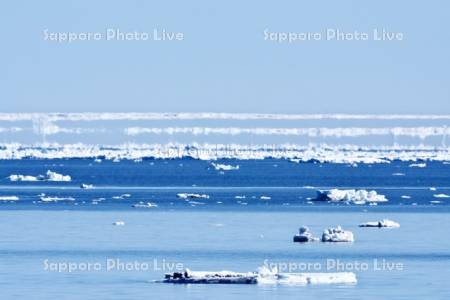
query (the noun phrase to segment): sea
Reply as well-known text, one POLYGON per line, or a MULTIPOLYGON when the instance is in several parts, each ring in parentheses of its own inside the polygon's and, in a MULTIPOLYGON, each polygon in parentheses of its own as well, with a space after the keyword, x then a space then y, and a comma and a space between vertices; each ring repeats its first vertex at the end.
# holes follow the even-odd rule
POLYGON ((450 299, 450 255, 450 164, 444 161, 429 161, 418 163, 394 160, 389 163, 359 164, 308 162, 295 162, 284 159, 243 160, 223 159, 214 162, 187 158, 169 159, 110 160, 89 158, 81 159, 25 159, 0 160, 0 299, 321 299, 450 299), (350 284, 171 284, 161 282, 165 274, 186 270, 256 272, 262 265, 289 273, 354 272, 358 283, 350 284), (339 226, 354 233, 355 241, 351 243, 293 243, 293 237, 301 226, 307 226, 318 238, 326 228, 339 226), (388 201, 374 204, 343 201, 315 201, 318 191, 331 190, 362 189, 384 195, 388 201), (389 219, 399 223, 400 228, 361 228, 360 223, 389 219), (45 177, 48 170, 71 178, 64 181, 52 181, 45 177), (35 181, 13 181, 10 175, 26 175, 36 177, 35 181), (231 168, 217 168, 218 163, 231 168))

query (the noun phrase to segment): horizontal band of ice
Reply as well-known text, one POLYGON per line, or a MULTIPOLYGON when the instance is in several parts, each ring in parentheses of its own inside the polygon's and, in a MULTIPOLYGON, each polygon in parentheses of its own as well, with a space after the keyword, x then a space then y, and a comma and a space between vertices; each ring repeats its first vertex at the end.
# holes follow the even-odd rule
POLYGON ((41 120, 56 121, 111 121, 124 120, 128 121, 149 120, 450 120, 450 115, 432 115, 396 114, 278 114, 256 113, 214 113, 210 112, 196 113, 139 113, 135 112, 125 113, 100 113, 86 112, 84 113, 0 113, 0 121, 37 121, 41 120))
POLYGON ((10 181, 27 181, 31 182, 36 181, 44 181, 63 182, 67 182, 71 181, 71 177, 68 175, 64 175, 48 170, 45 175, 31 176, 33 175, 21 175, 13 174, 9 176, 10 181))
POLYGON ((334 189, 330 189, 332 190, 317 191, 317 196, 316 201, 346 202, 357 204, 364 204, 367 202, 371 203, 378 202, 386 202, 389 200, 383 195, 379 194, 375 191, 360 190, 350 189, 346 190, 334 189))
POLYGON ((213 272, 205 271, 192 271, 187 269, 183 272, 178 272, 167 274, 162 282, 169 283, 194 284, 279 284, 296 285, 319 284, 357 284, 357 279, 355 274, 350 272, 324 273, 280 273, 275 269, 271 270, 263 265, 257 272, 238 273, 240 272, 224 271, 213 272))
POLYGON ((444 126, 440 127, 395 127, 377 128, 355 127, 331 128, 253 128, 231 127, 167 127, 163 128, 157 127, 153 128, 137 127, 130 127, 125 129, 124 132, 126 135, 133 136, 144 134, 162 134, 173 135, 177 134, 204 135, 241 135, 245 134, 254 135, 270 135, 293 136, 320 137, 333 137, 337 138, 348 137, 375 136, 403 136, 423 139, 434 136, 445 136, 450 135, 450 128, 444 126))
POLYGON ((245 160, 270 158, 295 160, 295 162, 308 162, 313 161, 339 163, 388 163, 393 160, 408 161, 450 161, 450 148, 418 147, 361 147, 348 145, 344 146, 304 146, 292 144, 266 145, 214 144, 127 144, 115 146, 107 146, 79 144, 48 144, 32 145, 10 144, 0 144, 0 159, 15 159, 32 158, 47 159, 70 158, 84 158, 116 160, 125 159, 136 160, 144 158, 166 159, 189 158, 204 160, 231 159, 245 160))
POLYGON ((389 227, 396 228, 400 227, 400 224, 394 221, 386 219, 382 219, 384 220, 378 221, 368 222, 360 224, 359 227, 380 227, 378 228, 385 227, 389 227))

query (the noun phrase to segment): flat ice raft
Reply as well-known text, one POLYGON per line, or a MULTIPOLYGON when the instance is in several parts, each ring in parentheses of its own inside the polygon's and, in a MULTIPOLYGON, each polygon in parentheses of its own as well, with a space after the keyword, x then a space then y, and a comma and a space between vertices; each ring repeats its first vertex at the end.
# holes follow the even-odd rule
POLYGON ((267 267, 263 267, 257 272, 240 273, 228 271, 210 272, 191 271, 187 269, 184 273, 178 272, 167 274, 162 282, 167 283, 193 284, 281 284, 296 285, 319 284, 357 284, 357 279, 355 274, 351 272, 325 273, 279 273, 276 271, 270 271, 267 267))
POLYGON ((385 227, 389 227, 396 228, 400 227, 400 224, 396 222, 386 219, 382 219, 384 220, 378 221, 368 222, 360 224, 359 227, 379 227, 377 228, 385 227))

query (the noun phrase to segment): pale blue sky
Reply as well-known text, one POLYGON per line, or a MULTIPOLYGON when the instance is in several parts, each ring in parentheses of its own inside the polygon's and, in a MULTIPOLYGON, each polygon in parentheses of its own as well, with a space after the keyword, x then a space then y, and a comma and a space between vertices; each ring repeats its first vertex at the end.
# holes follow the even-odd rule
POLYGON ((9 1, 0 6, 0 34, 2 41, 0 49, 0 112, 158 111, 186 111, 303 113, 332 112, 359 113, 450 113, 450 3, 445 1, 316 1, 183 1, 9 1), (348 31, 370 31, 383 27, 393 31, 403 32, 405 40, 393 42, 337 42, 329 41, 282 44, 264 41, 263 29, 274 31, 322 31, 328 28, 337 28, 348 31), (151 31, 156 28, 183 32, 186 38, 180 42, 157 42, 153 41, 113 42, 97 41, 60 44, 43 40, 43 31, 47 27, 51 32, 82 31, 102 32, 107 28, 119 28, 123 30, 151 31))

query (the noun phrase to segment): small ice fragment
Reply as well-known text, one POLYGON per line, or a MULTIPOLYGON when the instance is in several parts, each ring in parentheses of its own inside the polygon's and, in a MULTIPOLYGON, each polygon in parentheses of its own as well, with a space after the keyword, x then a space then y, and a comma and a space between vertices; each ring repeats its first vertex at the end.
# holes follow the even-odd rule
POLYGON ((81 189, 92 189, 95 187, 91 184, 86 184, 82 183, 80 186, 81 189))
POLYGON ((428 165, 425 163, 413 163, 409 165, 409 167, 424 168, 428 165))
POLYGON ((216 169, 214 170, 221 171, 226 171, 235 170, 239 170, 239 165, 234 166, 230 165, 216 163, 212 162, 211 165, 216 169))
POLYGON ((313 237, 312 233, 310 232, 308 227, 304 226, 303 226, 299 228, 299 233, 295 234, 293 238, 293 242, 301 242, 301 243, 305 242, 318 241, 318 238, 313 237))
POLYGON ((122 221, 118 220, 120 221, 116 221, 112 223, 112 225, 119 226, 123 226, 126 224, 124 223, 126 222, 122 221))
POLYGON ((209 199, 209 195, 204 194, 186 193, 178 193, 176 196, 181 199, 196 198, 198 198, 209 199))

